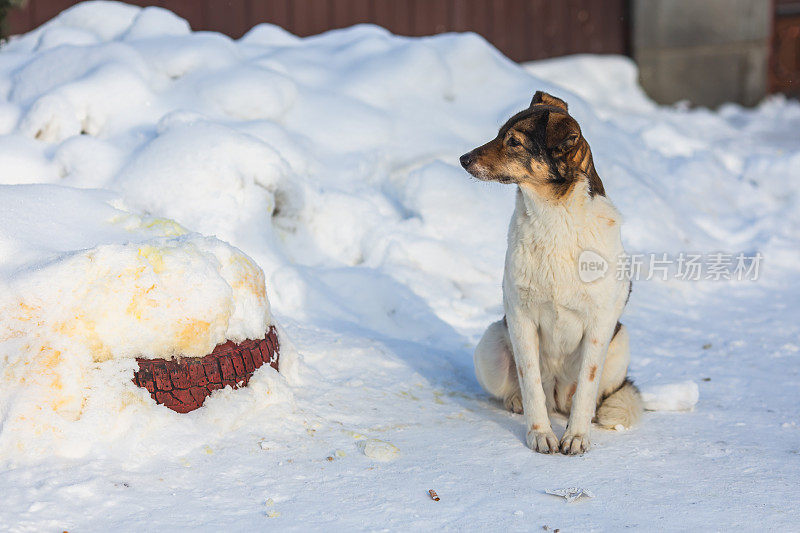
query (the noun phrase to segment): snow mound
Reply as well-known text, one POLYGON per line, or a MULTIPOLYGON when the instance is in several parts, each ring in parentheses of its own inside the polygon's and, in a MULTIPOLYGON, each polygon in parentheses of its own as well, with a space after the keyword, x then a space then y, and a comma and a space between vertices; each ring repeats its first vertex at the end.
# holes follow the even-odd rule
MULTIPOLYGON (((261 338, 272 322, 262 270, 243 252, 213 237, 190 233, 171 220, 137 215, 109 206, 109 196, 98 192, 82 194, 72 189, 43 185, 0 187, 0 228, 22 228, 0 234, 0 248, 21 260, 6 276, 0 302, 0 373, 4 380, 0 393, 0 457, 17 450, 71 449, 81 428, 86 443, 104 439, 103 426, 90 428, 90 421, 104 414, 113 417, 133 404, 140 410, 160 411, 145 392, 135 388, 130 380, 136 357, 171 358, 183 356, 204 356, 226 340, 240 341, 261 338)), ((285 361, 291 367, 291 351, 285 361)))
POLYGON ((699 388, 696 382, 690 381, 686 381, 677 383, 645 386, 641 390, 641 394, 645 410, 656 411, 685 411, 692 410, 697 403, 699 398, 699 388))

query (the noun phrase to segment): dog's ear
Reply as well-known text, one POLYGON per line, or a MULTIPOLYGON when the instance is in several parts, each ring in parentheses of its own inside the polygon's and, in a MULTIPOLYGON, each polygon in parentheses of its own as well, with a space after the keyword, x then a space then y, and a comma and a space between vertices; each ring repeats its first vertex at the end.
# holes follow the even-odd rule
POLYGON ((536 91, 531 102, 530 107, 537 105, 547 105, 552 106, 559 107, 567 111, 568 107, 566 102, 545 92, 541 91, 536 91))
POLYGON ((575 120, 568 116, 557 114, 549 114, 547 122, 546 139, 547 147, 551 150, 553 157, 560 157, 569 152, 577 146, 581 138, 581 131, 579 125, 575 120))
POLYGON ((557 113, 548 113, 546 131, 546 144, 562 176, 570 176, 583 175, 588 183, 589 196, 605 195, 604 187, 595 169, 589 146, 582 134, 577 121, 568 115, 557 113))

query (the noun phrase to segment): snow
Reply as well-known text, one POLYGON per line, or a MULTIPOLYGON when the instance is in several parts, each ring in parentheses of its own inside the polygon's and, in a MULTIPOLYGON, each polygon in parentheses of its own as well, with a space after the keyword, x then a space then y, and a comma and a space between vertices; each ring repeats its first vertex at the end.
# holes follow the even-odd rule
POLYGON ((637 87, 635 66, 625 58, 580 56, 516 66, 474 33, 409 39, 366 25, 299 39, 272 25, 259 25, 237 42, 219 34, 195 31, 168 10, 87 1, 0 50, 0 446, 0 524, 16 530, 201 529, 417 529, 604 530, 632 527, 666 530, 793 529, 800 517, 790 502, 800 470, 797 415, 800 296, 796 283, 800 262, 800 104, 775 96, 752 110, 729 104, 716 111, 657 106, 637 87), (485 141, 540 88, 566 99, 589 141, 605 188, 626 219, 622 237, 630 253, 762 253, 764 260, 758 281, 638 280, 623 321, 631 333, 633 379, 660 404, 629 432, 594 430, 592 451, 581 457, 543 456, 525 449, 523 422, 481 391, 472 371, 472 351, 486 326, 502 314, 500 282, 513 189, 473 181, 458 166, 458 156, 485 141), (134 354, 203 353, 221 339, 251 336, 272 318, 281 326, 281 374, 262 366, 245 389, 218 391, 197 411, 181 416, 155 404, 131 382, 134 354), (579 486, 595 496, 568 506, 544 491, 579 486), (180 335, 191 318, 209 324, 197 334, 180 335), (155 306, 136 294, 156 285, 155 306))
POLYGON ((684 381, 684 382, 659 385, 651 385, 647 388, 641 391, 643 401, 645 409, 653 411, 679 411, 692 410, 697 403, 699 398, 699 388, 696 382, 690 381, 684 381))
POLYGON ((359 443, 359 447, 361 447, 364 454, 366 456, 377 461, 386 462, 395 460, 400 454, 400 450, 391 443, 377 439, 367 439, 359 443))

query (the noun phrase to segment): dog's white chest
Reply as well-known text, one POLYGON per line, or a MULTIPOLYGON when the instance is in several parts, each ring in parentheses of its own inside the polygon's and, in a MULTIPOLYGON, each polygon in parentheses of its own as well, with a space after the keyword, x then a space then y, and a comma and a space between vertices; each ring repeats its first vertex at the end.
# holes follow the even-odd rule
POLYGON ((543 355, 557 358, 573 352, 578 348, 587 324, 600 313, 608 312, 615 304, 621 283, 612 277, 590 283, 581 281, 578 270, 578 259, 583 250, 592 250, 610 259, 622 252, 618 226, 611 226, 604 217, 584 212, 577 218, 567 209, 540 210, 532 216, 520 197, 509 230, 509 239, 504 278, 504 295, 506 311, 525 313, 538 327, 543 355))
POLYGON ((508 252, 504 293, 512 304, 532 318, 539 327, 539 335, 543 355, 558 357, 576 350, 582 338, 586 313, 591 306, 591 299, 576 273, 575 263, 577 256, 573 250, 562 247, 552 247, 538 241, 521 240, 508 252))
POLYGON ((555 309, 563 308, 579 311, 586 302, 588 288, 579 280, 577 268, 578 257, 582 251, 577 233, 577 229, 569 221, 559 220, 554 216, 552 220, 531 217, 519 212, 519 207, 512 220, 509 232, 509 246, 507 254, 504 285, 519 297, 519 305, 532 306, 543 310, 549 307, 555 309))

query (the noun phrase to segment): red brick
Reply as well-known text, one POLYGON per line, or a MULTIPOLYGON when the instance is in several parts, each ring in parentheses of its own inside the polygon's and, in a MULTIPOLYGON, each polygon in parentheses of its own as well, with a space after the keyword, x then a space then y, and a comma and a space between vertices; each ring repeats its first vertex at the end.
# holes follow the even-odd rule
POLYGON ((214 360, 204 364, 205 373, 208 378, 210 382, 216 383, 220 383, 222 380, 222 376, 220 371, 219 362, 218 360, 214 360))
POLYGON ((221 356, 226 355, 232 353, 235 349, 235 345, 232 341, 228 341, 225 343, 217 346, 212 352, 213 355, 221 356))
POLYGON ((243 362, 242 355, 237 353, 231 356, 231 360, 234 366, 237 379, 241 377, 241 376, 245 374, 245 367, 243 362))
POLYGON ((159 365, 154 365, 154 378, 157 391, 158 390, 167 391, 172 390, 172 386, 170 377, 168 372, 166 368, 159 365))
POLYGON ((219 359, 219 363, 223 382, 231 379, 234 375, 235 371, 234 366, 229 357, 224 356, 219 359))
POLYGON ((189 391, 194 399, 198 406, 202 405, 206 397, 210 394, 209 390, 203 387, 199 387, 195 386, 190 388, 189 391))
POLYGON ((202 363, 194 361, 189 363, 188 370, 190 385, 203 387, 209 382, 205 374, 204 368, 202 363))
POLYGON ((168 392, 158 391, 155 393, 157 402, 165 405, 170 406, 174 403, 174 397, 168 392))
POLYGON ((199 407, 195 405, 181 404, 175 404, 171 405, 166 406, 174 411, 182 414, 190 412, 194 410, 199 407))
POLYGON ((174 388, 179 389, 188 389, 191 385, 188 372, 185 366, 179 366, 173 363, 170 367, 170 375, 174 388))
POLYGON ((265 341, 261 343, 260 343, 259 347, 261 354, 262 359, 265 363, 269 364, 269 363, 271 359, 271 353, 268 346, 265 341))
POLYGON ((198 407, 197 403, 191 393, 187 390, 173 390, 172 393, 175 398, 181 403, 189 406, 198 407))
POLYGON ((254 364, 254 369, 260 367, 263 363, 262 355, 261 354, 260 345, 256 345, 250 350, 250 354, 254 364))
POLYGON ((251 350, 249 347, 247 350, 243 351, 241 355, 244 363, 245 371, 248 374, 252 374, 255 369, 253 358, 251 354, 251 350))

